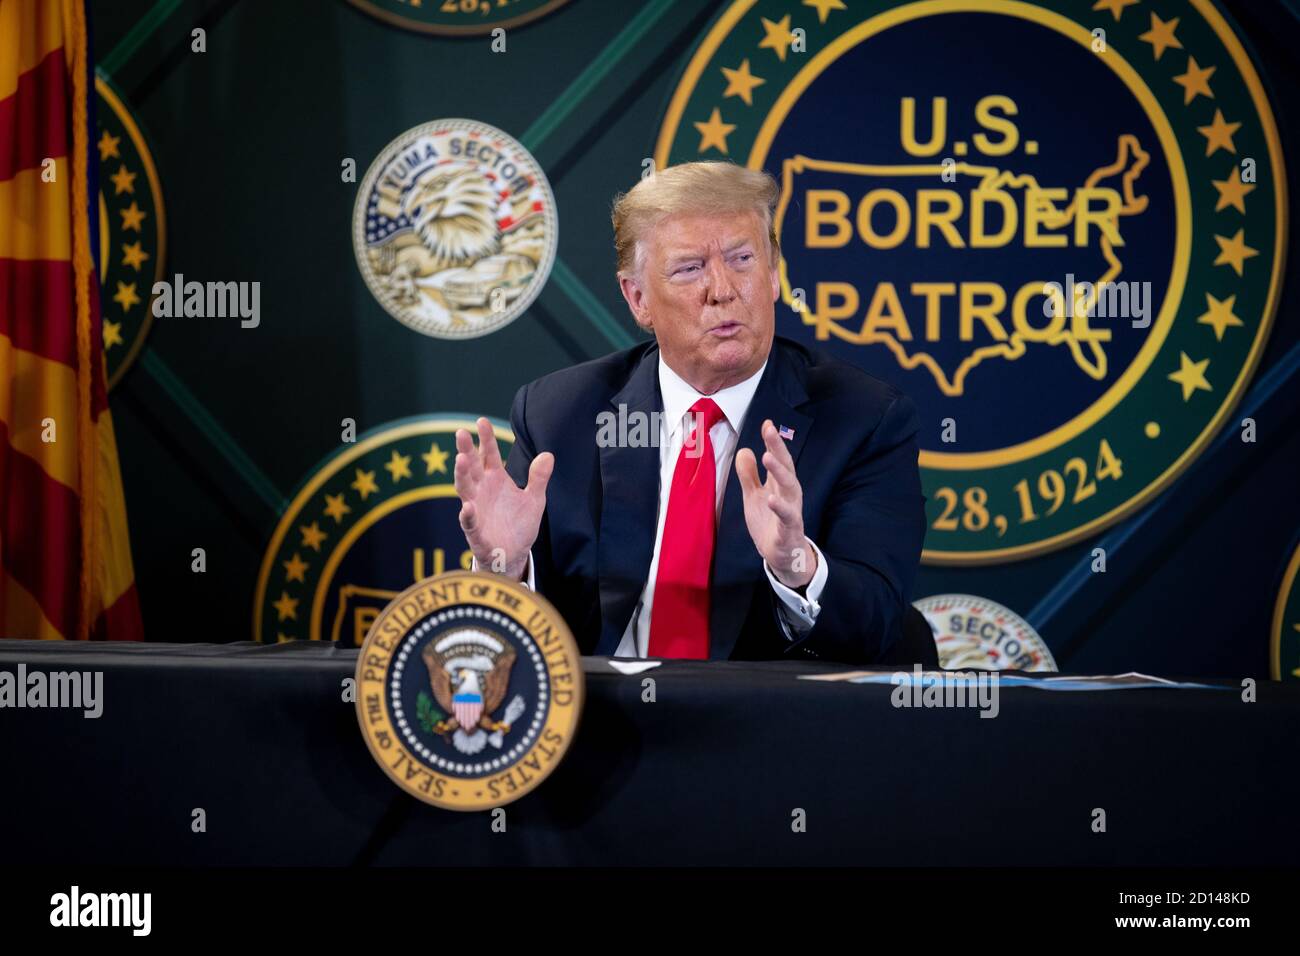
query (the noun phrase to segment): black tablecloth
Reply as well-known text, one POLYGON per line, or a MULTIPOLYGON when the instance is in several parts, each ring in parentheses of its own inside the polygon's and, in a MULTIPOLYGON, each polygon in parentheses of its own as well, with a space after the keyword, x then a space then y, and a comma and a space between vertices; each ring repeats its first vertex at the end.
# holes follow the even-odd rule
POLYGON ((458 813, 426 806, 396 790, 368 753, 341 685, 353 672, 357 651, 319 644, 139 645, 122 646, 0 641, 0 669, 104 671, 104 714, 96 720, 68 710, 0 709, 0 843, 7 859, 51 863, 309 865, 364 863, 434 865, 567 864, 1019 865, 1023 864, 1294 865, 1300 858, 1293 820, 1300 793, 1295 749, 1300 720, 1300 686, 1261 682, 1255 704, 1233 690, 1129 690, 1071 694, 1003 686, 996 720, 965 709, 897 709, 890 704, 891 687, 797 680, 797 675, 846 669, 817 663, 668 662, 644 675, 623 676, 601 658, 586 658, 587 704, 576 739, 563 763, 540 788, 506 809, 506 831, 493 832, 491 813, 458 813), (656 702, 643 702, 642 679, 654 677, 656 702), (1094 807, 1106 812, 1106 833, 1092 831, 1094 807), (206 832, 191 831, 195 808, 206 813, 206 832), (796 810, 806 813, 806 832, 791 831, 796 810))

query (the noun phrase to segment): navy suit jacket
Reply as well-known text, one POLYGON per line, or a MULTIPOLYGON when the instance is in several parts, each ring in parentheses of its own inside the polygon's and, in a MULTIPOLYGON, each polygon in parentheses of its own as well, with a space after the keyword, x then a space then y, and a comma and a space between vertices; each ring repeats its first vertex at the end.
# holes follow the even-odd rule
MULTIPOLYGON (((913 403, 896 389, 853 367, 778 336, 744 421, 738 447, 753 448, 763 479, 761 425, 765 418, 794 430, 788 445, 802 489, 805 532, 825 556, 829 574, 814 627, 795 642, 785 637, 777 617, 779 604, 745 524, 742 491, 732 463, 716 534, 711 581, 710 659, 816 658, 847 663, 870 663, 899 639, 922 548, 925 520, 918 466, 918 419, 913 403)), ((543 519, 532 551, 536 587, 567 620, 584 654, 613 655, 647 582, 657 524, 659 447, 598 447, 598 415, 626 406, 627 414, 644 413, 658 442, 658 419, 648 414, 663 411, 657 372, 658 346, 650 342, 539 378, 517 391, 510 414, 515 441, 505 466, 517 485, 524 486, 531 460, 545 450, 556 456, 543 519)))

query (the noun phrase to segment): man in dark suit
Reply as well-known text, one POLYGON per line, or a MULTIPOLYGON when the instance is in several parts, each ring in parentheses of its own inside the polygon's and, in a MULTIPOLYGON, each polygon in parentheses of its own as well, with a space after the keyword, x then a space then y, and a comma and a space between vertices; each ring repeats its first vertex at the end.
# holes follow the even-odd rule
POLYGON ((917 416, 912 402, 895 389, 855 368, 774 336, 779 254, 772 218, 778 189, 770 176, 727 163, 693 163, 662 170, 616 200, 613 215, 620 286, 636 321, 656 340, 546 376, 518 390, 510 416, 516 442, 503 465, 487 419, 478 420, 479 447, 465 430, 458 431, 455 482, 462 501, 461 523, 477 564, 526 582, 550 599, 571 626, 583 652, 615 656, 756 659, 807 657, 850 663, 872 663, 900 640, 926 524, 918 469, 917 416))

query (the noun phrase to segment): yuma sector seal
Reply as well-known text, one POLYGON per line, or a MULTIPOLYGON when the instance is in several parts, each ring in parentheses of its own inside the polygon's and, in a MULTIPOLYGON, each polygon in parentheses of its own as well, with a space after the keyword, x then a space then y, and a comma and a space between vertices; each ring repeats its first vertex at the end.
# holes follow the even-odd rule
POLYGON ((463 811, 484 810, 513 802, 537 787, 559 764, 573 739, 584 700, 584 684, 577 644, 562 617, 542 596, 499 575, 454 571, 419 582, 406 590, 382 611, 359 653, 356 675, 358 720, 369 750, 390 778, 411 795, 434 806, 463 811))
POLYGON ((965 594, 943 594, 916 600, 913 605, 923 614, 934 633, 940 666, 951 670, 969 668, 996 670, 1054 671, 1058 669, 1050 650, 1039 634, 1019 615, 997 602, 965 594))
POLYGON ((915 401, 922 419, 920 465, 928 504, 927 563, 995 563, 1031 556, 1091 536, 1160 494, 1227 423, 1261 356, 1276 311, 1285 250, 1286 182, 1277 128, 1260 79, 1232 28, 1209 0, 1189 0, 1173 18, 1122 0, 927 0, 856 5, 827 1, 737 0, 720 14, 686 69, 660 130, 655 164, 725 158, 776 173, 783 187, 776 223, 782 251, 778 333, 828 351, 899 387, 915 401))
POLYGON ((412 328, 436 338, 473 338, 500 329, 522 314, 541 291, 555 259, 559 224, 551 188, 538 163, 517 141, 493 126, 466 119, 443 119, 412 128, 390 143, 369 168, 358 191, 353 220, 354 252, 365 283, 390 315, 412 328))

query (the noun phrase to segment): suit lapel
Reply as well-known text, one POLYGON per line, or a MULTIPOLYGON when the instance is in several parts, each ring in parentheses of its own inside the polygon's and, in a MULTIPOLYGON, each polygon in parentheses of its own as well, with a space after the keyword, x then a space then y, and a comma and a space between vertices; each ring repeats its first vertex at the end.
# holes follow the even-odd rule
MULTIPOLYGON (((749 534, 744 515, 743 497, 733 460, 728 476, 716 536, 713 562, 710 615, 710 659, 728 659, 734 650, 757 586, 769 587, 760 557, 749 534)), ((786 426, 795 431, 787 446, 796 464, 813 422, 811 417, 796 410, 808 398, 797 370, 778 344, 774 343, 770 360, 745 416, 736 450, 751 448, 758 463, 760 479, 767 478, 761 459, 766 449, 761 434, 763 420, 771 419, 777 427, 786 426)))
POLYGON ((647 442, 640 447, 603 447, 599 449, 602 500, 598 546, 601 635, 594 654, 612 657, 617 649, 648 576, 657 525, 658 479, 660 467, 658 418, 651 413, 663 411, 658 385, 658 348, 648 348, 622 390, 609 400, 614 415, 640 413, 645 416, 647 442))

